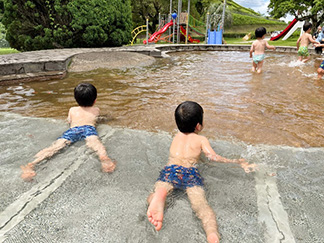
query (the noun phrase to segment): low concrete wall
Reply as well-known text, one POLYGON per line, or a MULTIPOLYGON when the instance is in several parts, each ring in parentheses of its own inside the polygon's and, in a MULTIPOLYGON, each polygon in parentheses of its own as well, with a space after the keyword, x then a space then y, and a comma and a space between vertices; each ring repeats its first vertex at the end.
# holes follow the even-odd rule
MULTIPOLYGON (((191 44, 187 45, 183 44, 153 45, 146 46, 134 46, 114 48, 86 48, 64 49, 47 50, 39 51, 27 52, 5 55, 0 56, 0 84, 38 80, 47 80, 60 78, 64 78, 67 72, 69 64, 74 56, 79 54, 96 52, 113 51, 136 52, 155 57, 163 57, 163 53, 173 52, 194 51, 242 51, 247 52, 250 50, 250 46, 246 45, 218 45, 196 44, 191 44)), ((296 53, 296 47, 276 47, 276 52, 296 53)), ((314 49, 309 49, 310 53, 314 54, 315 53, 314 49)))

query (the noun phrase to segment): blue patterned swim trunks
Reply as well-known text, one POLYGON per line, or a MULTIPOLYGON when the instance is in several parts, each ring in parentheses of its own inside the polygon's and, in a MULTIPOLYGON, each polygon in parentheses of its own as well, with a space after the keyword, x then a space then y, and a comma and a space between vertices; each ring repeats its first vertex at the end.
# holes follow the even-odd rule
POLYGON ((323 60, 320 66, 321 69, 324 69, 324 62, 323 60))
POLYGON ((253 62, 257 64, 265 59, 265 54, 253 54, 253 62))
POLYGON ((189 187, 199 186, 203 186, 203 179, 200 174, 196 167, 192 167, 188 168, 186 167, 175 165, 171 165, 169 166, 165 166, 163 170, 161 170, 160 175, 157 181, 161 181, 171 183, 175 188, 180 189, 185 189, 189 187))
POLYGON ((85 125, 83 126, 79 126, 73 127, 64 132, 62 136, 57 139, 65 139, 71 141, 71 143, 77 142, 78 141, 83 140, 88 137, 94 135, 98 136, 98 134, 95 127, 89 125, 85 125))

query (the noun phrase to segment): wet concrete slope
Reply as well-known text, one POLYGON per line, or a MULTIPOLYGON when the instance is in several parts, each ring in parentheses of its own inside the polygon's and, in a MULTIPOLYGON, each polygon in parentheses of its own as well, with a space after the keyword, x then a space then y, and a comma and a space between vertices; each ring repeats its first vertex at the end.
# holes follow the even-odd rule
MULTIPOLYGON (((176 191, 168 198, 163 227, 157 234, 146 218, 146 198, 151 191, 160 170, 167 160, 171 136, 165 132, 157 133, 98 125, 98 132, 110 156, 117 161, 117 170, 111 174, 105 174, 100 171, 100 163, 96 156, 87 149, 84 142, 78 142, 37 167, 38 174, 33 182, 28 183, 21 181, 19 166, 31 160, 33 155, 40 149, 50 145, 68 126, 63 121, 50 119, 29 118, 7 113, 0 113, 0 181, 1 185, 0 198, 0 242, 184 242, 205 242, 205 236, 199 221, 192 211, 186 195, 180 191, 176 191)), ((233 165, 221 164, 210 164, 204 157, 199 169, 205 179, 207 199, 216 213, 223 242, 324 242, 323 219, 318 216, 323 214, 323 168, 321 161, 324 155, 324 149, 299 149, 287 147, 251 146, 239 142, 211 141, 213 148, 222 155, 232 158, 244 157, 251 161, 259 164, 260 169, 257 173, 245 174, 243 170, 233 165)))

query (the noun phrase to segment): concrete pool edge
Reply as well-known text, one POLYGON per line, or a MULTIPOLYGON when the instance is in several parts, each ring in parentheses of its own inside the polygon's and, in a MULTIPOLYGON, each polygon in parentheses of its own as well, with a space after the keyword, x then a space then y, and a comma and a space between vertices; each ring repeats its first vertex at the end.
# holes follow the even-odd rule
MULTIPOLYGON (((59 79, 65 77, 73 57, 79 54, 98 52, 135 52, 154 57, 163 57, 165 53, 173 52, 194 51, 250 51, 250 45, 218 45, 196 44, 176 44, 153 45, 145 46, 126 46, 110 48, 84 48, 62 49, 57 49, 36 51, 2 55, 0 57, 0 84, 10 84, 19 82, 23 82, 44 80, 59 79)), ((296 53, 296 47, 289 47, 281 46, 276 48, 275 52, 286 53, 296 53)), ((315 54, 315 50, 311 47, 309 50, 310 54, 315 54)))

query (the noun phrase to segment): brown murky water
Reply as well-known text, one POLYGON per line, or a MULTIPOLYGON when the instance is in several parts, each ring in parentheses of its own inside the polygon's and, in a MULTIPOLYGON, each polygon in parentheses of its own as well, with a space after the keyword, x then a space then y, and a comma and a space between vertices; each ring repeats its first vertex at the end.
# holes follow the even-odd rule
POLYGON ((79 82, 91 82, 98 88, 98 97, 97 104, 105 118, 103 122, 113 126, 123 126, 142 130, 176 132, 176 127, 173 116, 174 110, 179 103, 186 100, 191 100, 199 102, 205 110, 204 122, 205 128, 203 134, 211 138, 218 138, 241 141, 252 144, 265 144, 284 145, 302 147, 324 146, 324 80, 316 80, 316 70, 322 60, 313 58, 307 65, 300 65, 296 63, 297 55, 271 53, 267 54, 264 66, 264 72, 260 75, 250 73, 251 60, 246 52, 186 52, 171 54, 170 58, 160 59, 151 67, 122 70, 99 70, 83 73, 72 73, 65 79, 56 81, 27 83, 11 86, 0 86, 0 111, 14 112, 29 116, 48 117, 63 119, 67 116, 69 107, 76 105, 73 96, 73 89, 79 82))

